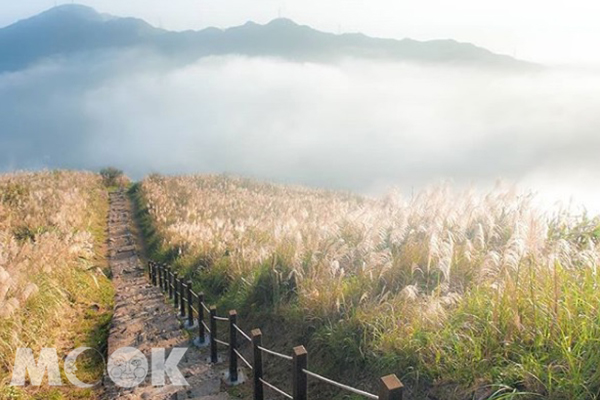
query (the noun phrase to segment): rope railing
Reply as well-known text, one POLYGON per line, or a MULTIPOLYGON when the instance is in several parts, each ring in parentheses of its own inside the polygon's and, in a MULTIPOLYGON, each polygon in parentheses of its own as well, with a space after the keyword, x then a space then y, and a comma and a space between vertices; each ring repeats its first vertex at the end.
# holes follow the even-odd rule
POLYGON ((234 349, 235 354, 242 360, 247 367, 251 370, 253 369, 252 365, 241 355, 237 349, 234 349))
POLYGON ((187 329, 195 329, 195 316, 197 316, 198 342, 199 346, 210 345, 210 359, 212 363, 218 363, 218 344, 228 349, 229 357, 229 375, 228 382, 233 384, 238 382, 238 358, 253 374, 254 400, 264 400, 264 391, 265 387, 289 399, 296 400, 308 400, 308 377, 315 379, 337 388, 369 399, 382 400, 401 400, 403 395, 403 385, 395 375, 390 375, 383 377, 379 380, 379 396, 333 380, 308 370, 308 354, 303 345, 293 348, 293 356, 286 355, 262 346, 262 332, 258 329, 254 329, 249 336, 237 323, 237 313, 234 309, 229 312, 229 318, 218 316, 216 307, 205 305, 203 293, 197 293, 192 290, 192 282, 181 279, 176 271, 172 271, 171 267, 150 261, 148 265, 148 275, 152 284, 160 288, 173 302, 174 307, 179 310, 179 314, 183 319, 187 319, 187 329), (289 394, 263 379, 263 367, 262 356, 263 352, 287 361, 292 361, 292 382, 293 394, 289 394), (252 344, 253 354, 252 364, 239 352, 237 336, 238 332, 248 342, 252 344), (229 322, 229 341, 218 339, 217 322, 229 322), (209 336, 209 342, 205 341, 207 332, 209 336), (195 299, 197 307, 193 305, 195 299))
POLYGON ((233 326, 247 341, 251 343, 252 341, 251 337, 244 332, 237 324, 234 324, 233 326))
POLYGON ((306 369, 301 370, 306 374, 312 377, 324 382, 342 389, 368 398, 378 400, 379 396, 363 391, 341 383, 335 381, 310 371, 306 369))
POLYGON ((287 393, 273 385, 266 381, 262 378, 259 379, 260 383, 277 393, 289 399, 291 399, 293 400, 293 397, 287 393))
POLYGON ((258 346, 259 349, 264 352, 271 355, 290 361, 294 360, 293 359, 293 357, 279 353, 269 349, 265 348, 261 346, 258 346))

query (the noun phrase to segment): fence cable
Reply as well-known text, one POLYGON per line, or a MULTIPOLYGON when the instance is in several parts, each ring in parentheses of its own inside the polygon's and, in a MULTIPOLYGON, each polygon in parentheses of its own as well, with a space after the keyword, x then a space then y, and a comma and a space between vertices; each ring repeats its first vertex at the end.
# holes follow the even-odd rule
POLYGON ((253 368, 251 364, 241 355, 237 349, 234 349, 235 354, 239 357, 239 359, 243 361, 246 366, 251 370, 253 370, 253 368))
POLYGON ((293 397, 282 390, 264 380, 265 379, 259 378, 260 382, 267 387, 285 397, 289 399, 293 400, 293 397))
POLYGON ((371 399, 378 400, 379 398, 378 396, 349 386, 332 380, 317 374, 306 369, 301 370, 307 375, 342 389, 371 399))
POLYGON ((251 344, 252 340, 249 335, 246 334, 237 324, 233 324, 234 328, 248 341, 249 341, 251 344))
POLYGON ((278 357, 291 361, 294 359, 290 356, 279 353, 269 349, 260 346, 257 347, 262 351, 272 355, 278 357))

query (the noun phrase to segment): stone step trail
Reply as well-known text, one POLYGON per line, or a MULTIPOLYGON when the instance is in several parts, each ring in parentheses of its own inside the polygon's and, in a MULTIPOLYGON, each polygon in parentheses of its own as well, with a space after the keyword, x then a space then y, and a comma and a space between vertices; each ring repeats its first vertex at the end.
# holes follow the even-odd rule
POLYGON ((181 400, 185 399, 208 400, 229 400, 229 395, 222 390, 220 375, 207 361, 208 355, 206 349, 198 350, 181 328, 181 321, 177 318, 176 311, 166 300, 160 289, 151 285, 147 277, 146 267, 142 265, 137 245, 138 241, 133 232, 132 206, 130 200, 123 190, 110 194, 110 206, 108 218, 108 246, 109 260, 116 292, 114 315, 108 341, 108 354, 112 354, 115 350, 126 347, 136 348, 145 355, 150 366, 151 348, 165 348, 167 358, 172 348, 189 348, 178 366, 190 386, 183 387, 171 385, 166 377, 167 386, 155 387, 151 385, 151 371, 149 371, 144 382, 134 388, 123 388, 118 386, 107 376, 104 381, 105 385, 103 399, 158 399, 181 400))

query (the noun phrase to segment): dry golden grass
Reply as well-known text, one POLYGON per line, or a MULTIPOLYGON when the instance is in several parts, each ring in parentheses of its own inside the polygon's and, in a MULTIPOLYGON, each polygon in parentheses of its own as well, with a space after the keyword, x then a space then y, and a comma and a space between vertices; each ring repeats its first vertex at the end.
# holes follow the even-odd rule
POLYGON ((93 335, 96 327, 89 325, 89 331, 82 332, 82 328, 106 316, 99 314, 110 310, 102 309, 97 313, 87 309, 91 304, 103 309, 112 301, 110 282, 99 269, 105 266, 101 247, 104 240, 104 228, 107 206, 107 195, 99 176, 91 173, 54 171, 34 173, 15 173, 0 175, 0 372, 0 376, 11 371, 16 347, 30 347, 36 349, 43 347, 62 347, 87 342, 87 338, 76 335, 93 335))
POLYGON ((445 185, 427 189, 408 199, 396 194, 374 199, 314 189, 266 184, 245 179, 214 176, 178 177, 151 176, 142 182, 141 192, 159 241, 158 248, 175 258, 178 265, 187 266, 208 290, 221 292, 238 303, 258 307, 295 307, 307 321, 321 321, 317 338, 326 343, 340 363, 352 363, 365 356, 373 364, 392 368, 406 379, 429 386, 442 382, 456 384, 464 392, 485 390, 494 398, 506 398, 528 390, 551 398, 589 398, 600 389, 600 377, 595 373, 598 351, 595 344, 600 336, 598 276, 600 220, 564 212, 548 214, 532 206, 532 195, 517 193, 514 189, 499 187, 489 193, 455 192, 445 185), (198 273, 199 263, 210 267, 209 272, 198 273))

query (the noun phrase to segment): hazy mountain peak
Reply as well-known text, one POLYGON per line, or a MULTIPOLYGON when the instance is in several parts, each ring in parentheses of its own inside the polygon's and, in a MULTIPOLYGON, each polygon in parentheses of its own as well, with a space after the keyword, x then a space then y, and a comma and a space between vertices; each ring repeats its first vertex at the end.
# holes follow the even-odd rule
POLYGON ((48 57, 107 49, 141 47, 157 51, 181 62, 192 62, 202 57, 213 55, 234 54, 253 56, 279 57, 299 61, 334 62, 348 57, 378 60, 438 63, 461 63, 485 65, 492 67, 528 68, 532 65, 469 44, 448 40, 422 42, 410 40, 380 39, 358 34, 337 35, 319 31, 286 18, 275 19, 263 26, 250 21, 242 26, 222 30, 210 29, 199 31, 171 32, 156 28, 141 19, 116 17, 99 13, 90 7, 76 4, 69 4, 55 7, 38 15, 0 30, 0 72, 20 69, 48 57))
POLYGON ((82 13, 86 13, 99 14, 94 8, 81 4, 63 4, 52 7, 49 10, 41 14, 51 12, 61 12, 82 13))
POLYGON ((52 18, 59 17, 63 18, 80 19, 91 21, 102 21, 111 18, 106 15, 100 14, 94 9, 88 6, 77 4, 66 4, 54 7, 38 15, 37 18, 52 18))
POLYGON ((290 19, 286 18, 278 18, 271 21, 267 24, 267 26, 288 27, 296 27, 300 26, 297 23, 290 19))

